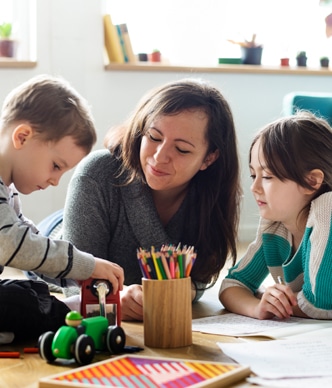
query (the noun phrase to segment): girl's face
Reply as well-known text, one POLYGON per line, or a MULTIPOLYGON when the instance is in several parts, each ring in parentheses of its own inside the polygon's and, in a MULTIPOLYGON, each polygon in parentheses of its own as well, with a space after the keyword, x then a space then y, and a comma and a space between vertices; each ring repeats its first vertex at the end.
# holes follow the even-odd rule
POLYGON ((200 170, 204 170, 217 159, 218 151, 207 155, 208 145, 206 135, 208 119, 206 114, 200 110, 188 110, 175 115, 158 117, 151 124, 142 139, 140 151, 140 161, 147 183, 151 189, 158 191, 179 191, 185 188, 196 173, 200 170))
POLYGON ((251 152, 250 172, 253 182, 251 186, 251 190, 259 207, 261 217, 269 220, 282 222, 286 227, 296 225, 298 216, 301 211, 311 200, 311 195, 307 194, 308 190, 298 185, 296 182, 289 180, 282 181, 276 177, 267 169, 264 157, 260 147, 260 139, 254 145, 251 152))

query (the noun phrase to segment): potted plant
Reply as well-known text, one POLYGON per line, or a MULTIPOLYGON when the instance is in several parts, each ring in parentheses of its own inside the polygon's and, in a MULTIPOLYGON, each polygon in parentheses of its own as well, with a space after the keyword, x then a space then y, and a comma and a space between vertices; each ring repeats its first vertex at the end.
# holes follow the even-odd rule
POLYGON ((283 57, 281 58, 280 59, 280 65, 283 66, 289 66, 289 58, 287 57, 283 57))
POLYGON ((261 44, 257 44, 256 39, 256 34, 253 34, 251 39, 250 41, 246 40, 242 41, 236 41, 229 39, 227 40, 232 43, 237 44, 241 47, 242 56, 241 60, 242 64, 257 65, 261 65, 261 61, 263 49, 263 47, 261 44))
POLYGON ((306 51, 299 51, 297 54, 296 58, 297 64, 297 66, 300 66, 305 67, 307 64, 307 60, 306 51))
POLYGON ((321 67, 327 68, 328 66, 329 68, 329 57, 325 56, 324 56, 320 58, 320 63, 321 67))
POLYGON ((15 43, 13 39, 11 39, 12 31, 12 25, 11 23, 3 22, 0 26, 0 56, 3 57, 14 57, 14 45, 15 43))
POLYGON ((158 49, 154 49, 150 55, 150 61, 153 62, 161 62, 161 53, 158 49))

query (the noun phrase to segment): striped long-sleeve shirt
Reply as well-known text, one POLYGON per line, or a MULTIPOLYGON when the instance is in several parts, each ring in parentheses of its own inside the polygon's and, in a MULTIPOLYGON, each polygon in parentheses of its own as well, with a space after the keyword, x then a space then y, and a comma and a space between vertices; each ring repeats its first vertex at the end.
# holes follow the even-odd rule
POLYGON ((293 253, 291 233, 279 222, 272 222, 261 218, 255 241, 250 244, 247 251, 243 257, 229 272, 221 284, 219 294, 228 287, 237 286, 244 287, 255 293, 270 272, 273 278, 277 283, 277 277, 281 276, 294 292, 298 292, 297 298, 299 308, 310 317, 320 319, 332 319, 332 192, 327 192, 312 201, 304 235, 300 245, 295 253, 293 253))
POLYGON ((75 279, 85 279, 91 276, 94 268, 94 259, 91 254, 80 251, 67 241, 57 240, 52 240, 39 234, 37 229, 32 222, 28 220, 22 215, 20 201, 17 191, 13 185, 7 187, 0 178, 0 274, 2 271, 2 266, 8 266, 23 270, 35 271, 56 278, 62 278, 67 277, 75 279))

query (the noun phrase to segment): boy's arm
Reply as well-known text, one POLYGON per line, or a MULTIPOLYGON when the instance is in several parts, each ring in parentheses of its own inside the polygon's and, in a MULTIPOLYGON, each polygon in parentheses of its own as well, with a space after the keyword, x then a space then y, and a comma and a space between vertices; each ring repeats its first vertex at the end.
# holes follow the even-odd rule
POLYGON ((92 273, 95 265, 93 256, 77 250, 72 247, 68 242, 52 240, 38 234, 38 230, 34 224, 23 216, 21 206, 19 195, 14 185, 6 186, 0 177, 0 266, 7 266, 23 270, 31 271, 35 270, 51 277, 61 277, 70 276, 77 279, 88 278, 92 273))
POLYGON ((95 264, 94 257, 90 254, 78 250, 66 241, 56 240, 52 240, 39 234, 33 233, 37 230, 32 228, 30 224, 21 219, 20 215, 17 215, 16 209, 9 204, 6 191, 4 187, 0 185, 0 265, 13 267, 18 269, 30 271, 37 271, 45 274, 51 277, 70 277, 76 279, 85 279, 91 276, 94 270, 95 264))

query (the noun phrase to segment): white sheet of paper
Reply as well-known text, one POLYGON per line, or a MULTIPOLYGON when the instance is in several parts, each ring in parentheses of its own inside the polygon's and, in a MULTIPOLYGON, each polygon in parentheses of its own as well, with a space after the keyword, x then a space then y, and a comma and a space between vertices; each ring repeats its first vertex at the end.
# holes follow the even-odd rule
POLYGON ((237 362, 244 365, 249 365, 251 369, 257 376, 268 379, 313 377, 332 376, 332 338, 326 338, 319 337, 315 338, 262 341, 253 341, 242 343, 217 343, 221 350, 228 356, 237 362))
POLYGON ((206 333, 233 336, 264 336, 272 338, 285 338, 292 335, 309 332, 309 331, 320 330, 324 328, 332 328, 332 321, 318 320, 302 318, 292 317, 286 320, 273 319, 267 320, 260 320, 232 313, 228 313, 215 316, 197 319, 193 319, 192 324, 192 330, 206 333))
POLYGON ((279 379, 275 380, 267 379, 263 379, 259 377, 247 377, 247 382, 258 385, 271 388, 304 388, 327 387, 332 387, 332 377, 301 378, 279 379))

